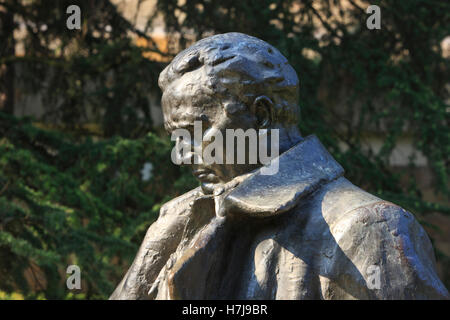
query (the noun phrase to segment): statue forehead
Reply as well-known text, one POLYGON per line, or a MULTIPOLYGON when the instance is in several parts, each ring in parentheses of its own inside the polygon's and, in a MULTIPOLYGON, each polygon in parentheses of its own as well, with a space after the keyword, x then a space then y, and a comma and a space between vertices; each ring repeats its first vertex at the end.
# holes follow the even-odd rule
POLYGON ((185 74, 172 82, 164 91, 162 98, 162 104, 163 108, 172 109, 181 105, 189 105, 193 106, 198 104, 211 103, 215 100, 218 100, 218 95, 211 88, 210 80, 201 68, 187 74, 185 74))
POLYGON ((213 92, 203 78, 195 76, 192 78, 190 73, 189 77, 182 77, 172 82, 162 96, 162 106, 164 118, 166 123, 174 123, 187 124, 192 123, 196 120, 200 120, 202 115, 204 115, 210 118, 222 112, 221 103, 220 99, 217 94, 213 92))

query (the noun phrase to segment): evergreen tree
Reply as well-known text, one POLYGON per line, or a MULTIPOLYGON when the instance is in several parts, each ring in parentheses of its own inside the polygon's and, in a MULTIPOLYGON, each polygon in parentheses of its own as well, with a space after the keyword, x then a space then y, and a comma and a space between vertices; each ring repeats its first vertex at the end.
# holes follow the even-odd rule
MULTIPOLYGON (((162 14, 170 41, 169 52, 161 52, 153 39, 124 18, 113 4, 108 0, 88 1, 0 0, 0 294, 18 292, 26 298, 107 298, 132 260, 148 226, 157 216, 159 208, 164 202, 196 186, 196 182, 185 169, 174 166, 170 161, 171 142, 151 125, 149 92, 159 96, 157 78, 164 65, 147 54, 155 52, 169 59, 192 42, 210 34, 237 31, 258 37, 277 47, 289 60, 299 75, 302 118, 298 126, 305 136, 314 132, 346 170, 346 176, 354 183, 413 212, 422 224, 427 214, 437 212, 449 214, 449 112, 446 104, 449 60, 442 52, 441 42, 448 34, 450 6, 446 2, 418 0, 404 1, 385 0, 370 2, 381 8, 381 30, 369 30, 366 26, 368 2, 321 0, 315 1, 237 0, 158 0, 153 19, 162 14), (425 201, 412 173, 415 166, 413 157, 409 168, 400 171, 390 166, 389 160, 396 145, 405 135, 412 139, 414 147, 425 155, 432 170, 435 198, 443 201, 425 201), (18 82, 26 85, 27 93, 38 93, 42 95, 46 111, 42 119, 19 119, 13 116, 15 107, 14 94, 18 82), (72 263, 81 267, 82 289, 76 296, 65 287, 66 269, 72 263), (81 8, 81 30, 67 30, 67 7, 74 4, 81 8), (382 136, 383 144, 378 152, 366 149, 368 135, 382 136), (144 48, 136 45, 137 36, 146 39, 148 46, 144 48), (93 131, 83 124, 92 121, 98 130, 93 131)), ((437 252, 446 272, 444 281, 449 288, 450 279, 448 258, 437 252)))

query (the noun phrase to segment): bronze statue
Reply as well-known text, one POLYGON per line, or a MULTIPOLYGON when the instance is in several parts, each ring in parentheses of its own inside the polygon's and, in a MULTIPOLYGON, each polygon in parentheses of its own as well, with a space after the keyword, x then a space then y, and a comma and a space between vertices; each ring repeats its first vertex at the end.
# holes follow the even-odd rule
MULTIPOLYGON (((449 299, 449 293, 437 276, 433 249, 428 236, 412 215, 400 207, 361 190, 346 179, 342 168, 325 149, 315 136, 302 137, 297 127, 299 114, 297 75, 284 56, 275 48, 260 39, 238 33, 227 33, 205 38, 178 54, 160 75, 159 84, 163 92, 162 103, 166 129, 170 132, 182 128, 191 131, 197 120, 207 132, 211 128, 225 136, 226 129, 259 130, 269 138, 276 129, 278 142, 268 144, 269 151, 276 147, 280 155, 265 163, 249 163, 251 142, 245 145, 245 162, 201 162, 202 155, 191 153, 188 157, 200 157, 190 165, 201 186, 167 203, 161 208, 159 218, 150 227, 132 265, 110 299, 449 299), (276 162, 276 170, 272 175, 261 171, 276 162)), ((235 157, 240 149, 224 142, 223 157, 231 153, 235 157)), ((206 140, 195 142, 206 147, 212 140, 206 140)), ((262 148, 258 139, 255 147, 262 148)))

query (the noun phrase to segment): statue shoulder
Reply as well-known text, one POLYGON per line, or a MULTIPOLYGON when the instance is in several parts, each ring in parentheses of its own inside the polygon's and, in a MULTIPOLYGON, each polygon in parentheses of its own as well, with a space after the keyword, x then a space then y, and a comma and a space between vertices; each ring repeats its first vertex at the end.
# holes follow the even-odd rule
POLYGON ((314 198, 315 205, 320 211, 333 233, 339 234, 351 228, 357 228, 366 229, 374 225, 381 228, 398 228, 398 225, 404 226, 416 223, 414 216, 410 213, 394 203, 384 200, 356 186, 345 178, 341 177, 324 187, 314 198))
MULTIPOLYGON (((327 211, 326 218, 332 234, 341 247, 351 250, 359 250, 363 248, 367 254, 371 251, 380 250, 381 244, 395 250, 404 250, 409 249, 419 251, 421 255, 426 255, 434 266, 435 259, 433 249, 430 241, 425 231, 412 214, 401 207, 393 203, 382 199, 368 193, 347 181, 339 190, 333 192, 333 197, 338 199, 329 199, 333 204, 324 205, 327 211)), ((358 253, 363 255, 363 250, 358 253)), ((402 255, 405 253, 401 252, 398 254, 402 255)))
POLYGON ((381 283, 380 289, 373 292, 377 298, 386 299, 449 299, 449 294, 437 275, 434 251, 430 240, 425 231, 412 214, 398 205, 380 199, 380 200, 357 208, 343 215, 333 227, 333 235, 338 245, 356 268, 362 271, 362 275, 367 282, 374 270, 378 270, 381 283))
POLYGON ((425 232, 414 216, 410 212, 391 202, 375 197, 370 201, 365 202, 361 205, 345 211, 336 219, 333 228, 336 232, 334 234, 342 233, 354 237, 361 237, 362 241, 369 230, 377 231, 378 236, 391 238, 393 239, 399 236, 411 238, 429 243, 431 249, 431 244, 425 232))
POLYGON ((194 189, 167 202, 163 205, 160 209, 159 217, 165 217, 169 215, 171 216, 176 215, 183 215, 186 211, 190 210, 190 203, 197 197, 202 194, 201 188, 199 187, 194 189))
POLYGON ((338 277, 343 274, 349 274, 358 290, 350 290, 357 296, 375 299, 449 299, 449 294, 437 275, 434 252, 430 239, 413 214, 399 206, 362 190, 344 178, 340 178, 320 190, 314 198, 313 204, 319 214, 313 221, 321 221, 317 217, 322 216, 330 233, 330 241, 328 245, 334 248, 335 256, 334 263, 327 272, 346 282, 338 277), (373 286, 380 289, 370 289, 375 274, 379 286, 373 286))

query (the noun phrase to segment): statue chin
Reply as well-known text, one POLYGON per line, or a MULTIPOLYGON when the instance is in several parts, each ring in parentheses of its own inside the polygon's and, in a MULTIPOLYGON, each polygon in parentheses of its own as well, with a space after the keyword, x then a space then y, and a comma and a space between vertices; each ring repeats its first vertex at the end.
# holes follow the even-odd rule
POLYGON ((201 184, 201 188, 204 194, 213 194, 214 192, 214 188, 216 184, 209 182, 202 182, 201 184))

